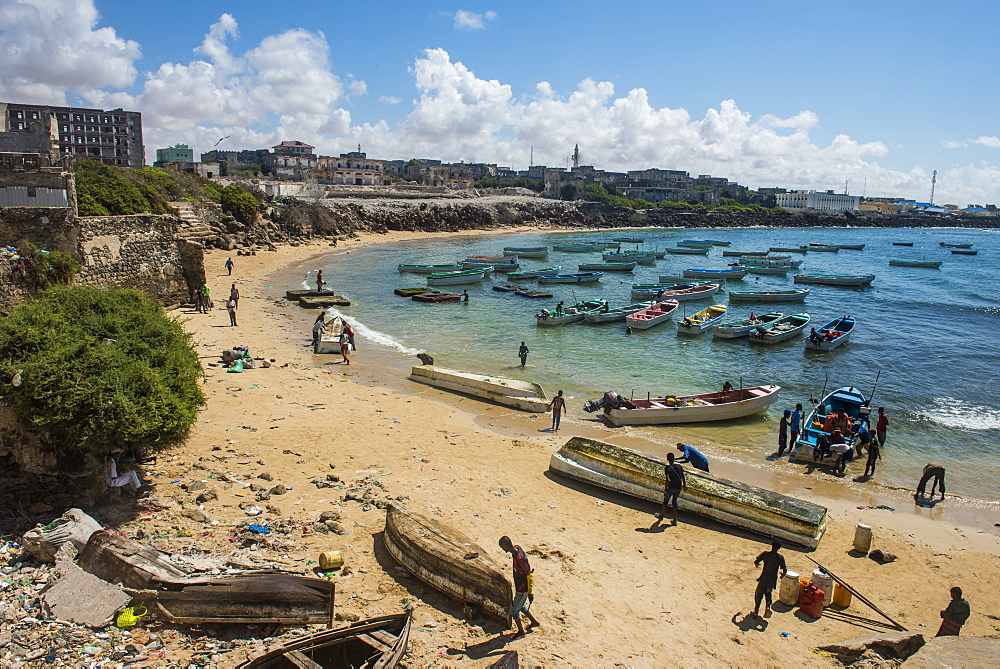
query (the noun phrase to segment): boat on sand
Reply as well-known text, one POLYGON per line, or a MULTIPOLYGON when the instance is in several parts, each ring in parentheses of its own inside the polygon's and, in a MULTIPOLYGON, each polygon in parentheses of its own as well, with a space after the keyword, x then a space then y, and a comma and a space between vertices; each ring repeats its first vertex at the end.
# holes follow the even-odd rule
MULTIPOLYGON (((768 539, 779 538, 786 542, 812 549, 817 547, 825 531, 828 509, 812 502, 795 498, 744 483, 730 480, 691 468, 685 468, 687 486, 678 497, 680 509, 758 534, 768 539)), ((573 437, 550 458, 550 471, 569 478, 658 504, 662 502, 665 486, 665 472, 666 460, 627 448, 581 437, 573 437)))
POLYGON ((832 391, 814 408, 803 422, 803 428, 798 439, 792 446, 789 458, 789 462, 820 463, 832 463, 836 458, 836 454, 829 455, 825 458, 820 457, 819 441, 821 437, 827 438, 831 435, 821 427, 830 413, 835 413, 842 407, 853 424, 860 423, 870 411, 868 401, 860 390, 854 387, 842 387, 832 391))
POLYGON ((776 400, 780 385, 767 385, 726 391, 684 396, 672 396, 624 401, 617 407, 604 406, 601 399, 597 405, 587 405, 590 412, 602 407, 604 419, 615 426, 638 425, 664 425, 729 420, 764 411, 776 400))
POLYGON ((412 368, 409 378, 414 381, 491 401, 525 411, 537 413, 547 412, 549 402, 541 385, 532 382, 496 376, 478 374, 431 365, 419 365, 412 368))
POLYGON ((459 530, 438 521, 391 504, 387 510, 383 539, 386 550, 402 567, 429 586, 510 626, 510 610, 513 600, 513 590, 500 565, 491 558, 487 551, 459 530))

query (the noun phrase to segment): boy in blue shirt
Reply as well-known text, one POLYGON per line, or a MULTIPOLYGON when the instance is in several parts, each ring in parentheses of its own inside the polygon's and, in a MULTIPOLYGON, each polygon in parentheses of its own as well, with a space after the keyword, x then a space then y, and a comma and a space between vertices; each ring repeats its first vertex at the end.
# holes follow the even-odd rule
POLYGON ((677 449, 681 452, 682 456, 677 462, 682 463, 690 463, 696 469, 709 472, 709 464, 707 458, 694 447, 681 443, 677 443, 677 449))

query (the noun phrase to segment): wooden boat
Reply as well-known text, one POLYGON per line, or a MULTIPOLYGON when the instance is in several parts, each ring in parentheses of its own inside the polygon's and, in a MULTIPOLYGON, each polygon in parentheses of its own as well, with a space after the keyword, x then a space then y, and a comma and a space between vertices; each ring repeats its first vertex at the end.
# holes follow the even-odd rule
POLYGON ((943 248, 966 249, 971 249, 974 243, 952 243, 940 242, 939 247, 943 248))
POLYGON ((705 240, 711 242, 713 246, 727 247, 731 245, 731 241, 715 240, 705 240))
POLYGON ((627 316, 643 309, 653 306, 656 303, 652 301, 646 301, 623 306, 612 309, 600 310, 596 310, 585 312, 584 318, 584 322, 591 323, 605 323, 625 320, 627 316))
POLYGON ((628 326, 634 329, 646 330, 671 319, 678 308, 679 304, 676 299, 669 299, 660 301, 651 306, 627 315, 625 320, 628 326))
POLYGON ((586 243, 582 243, 578 244, 553 245, 552 250, 562 252, 594 252, 600 249, 597 245, 586 243))
POLYGON ((770 247, 769 252, 785 253, 800 253, 804 254, 808 252, 808 247, 804 246, 800 246, 796 247, 770 247))
MULTIPOLYGON (((779 538, 783 541, 810 549, 817 547, 825 531, 827 519, 827 509, 820 505, 740 482, 733 481, 691 468, 685 468, 687 488, 679 495, 679 508, 757 534, 767 539, 779 538)), ((666 460, 622 447, 581 437, 573 437, 550 458, 550 471, 580 481, 658 504, 662 502, 665 485, 666 460)))
POLYGON ((676 322, 678 333, 685 334, 700 334, 708 330, 715 324, 719 322, 725 317, 727 310, 726 305, 713 305, 681 320, 676 322))
POLYGON ((445 303, 462 301, 461 300, 463 296, 460 294, 446 293, 422 293, 411 296, 413 301, 424 303, 445 303))
POLYGON ((849 341, 856 324, 855 318, 847 316, 833 320, 806 336, 805 349, 810 350, 830 351, 849 341))
POLYGON ((962 249, 952 249, 950 254, 963 255, 969 255, 973 256, 978 254, 978 250, 962 249))
POLYGON ((711 247, 688 248, 680 247, 669 248, 669 247, 664 249, 665 252, 672 254, 702 255, 707 255, 709 252, 711 247))
POLYGON ((721 280, 731 279, 736 280, 742 279, 747 273, 746 269, 739 268, 725 269, 685 269, 682 273, 685 278, 701 278, 721 280))
POLYGON ((658 299, 671 299, 680 302, 703 299, 707 299, 719 291, 721 286, 717 283, 705 283, 689 287, 660 291, 658 299))
POLYGON ((536 325, 543 326, 555 326, 575 323, 584 320, 584 314, 591 311, 603 309, 607 307, 607 300, 590 300, 579 302, 560 311, 558 307, 554 310, 544 309, 536 315, 536 325))
POLYGON ((844 250, 862 250, 865 248, 865 244, 842 244, 836 245, 839 249, 844 250))
POLYGON ((518 285, 514 284, 503 284, 499 285, 493 285, 491 290, 498 292, 515 292, 521 290, 528 290, 527 286, 518 285))
POLYGON ((721 253, 725 257, 765 257, 769 255, 769 251, 738 251, 725 250, 721 253))
POLYGON ((731 301, 774 302, 796 302, 803 301, 809 293, 809 289, 789 289, 791 290, 769 291, 729 291, 729 297, 731 301))
MULTIPOLYGON (((340 315, 330 321, 326 322, 324 331, 319 340, 314 347, 314 353, 319 354, 339 354, 341 351, 340 338, 343 331, 343 319, 340 315)), ((425 293, 435 295, 440 294, 440 291, 432 290, 425 293)), ((423 293, 417 293, 414 295, 409 295, 410 298, 423 293)))
POLYGON ((633 262, 644 265, 654 265, 656 259, 654 255, 643 253, 604 253, 601 258, 607 262, 629 263, 633 262))
POLYGON ((894 246, 911 247, 915 244, 912 242, 893 242, 892 245, 894 246))
POLYGON ((802 265, 803 260, 793 260, 788 255, 784 256, 756 257, 751 256, 745 257, 741 257, 737 263, 731 263, 730 267, 748 267, 752 266, 757 267, 787 267, 796 269, 802 265))
POLYGON ((591 245, 597 247, 598 249, 605 248, 612 248, 617 249, 621 247, 619 242, 605 240, 603 241, 594 241, 582 242, 582 244, 591 245))
POLYGON ((803 313, 786 315, 770 323, 761 325, 750 332, 749 337, 750 342, 756 344, 773 344, 785 341, 802 333, 810 321, 809 313, 803 313))
POLYGON ((491 558, 487 551, 462 532, 441 522, 400 508, 392 503, 387 510, 383 539, 386 550, 402 567, 429 586, 510 626, 510 609, 513 599, 513 589, 501 566, 491 558))
POLYGON ((826 462, 819 457, 818 441, 820 436, 830 436, 823 429, 814 427, 817 423, 821 425, 825 422, 826 416, 843 408, 853 423, 859 423, 870 410, 866 399, 861 391, 853 387, 841 387, 831 392, 814 408, 803 422, 803 428, 797 440, 792 446, 789 458, 790 462, 821 463, 826 462), (822 407, 826 409, 822 414, 818 411, 822 407))
POLYGON ((472 255, 465 258, 464 261, 475 262, 483 262, 491 264, 495 263, 511 261, 511 258, 506 256, 500 255, 486 256, 488 255, 472 255))
MULTIPOLYGON (((658 282, 663 285, 669 284, 692 283, 691 279, 687 277, 675 275, 658 275, 658 282)), ((637 284, 633 284, 633 289, 637 284)), ((708 283, 712 281, 704 281, 708 283)), ((694 283, 698 283, 696 280, 694 283)))
POLYGON ((856 275, 852 276, 844 275, 812 274, 798 274, 793 276, 793 283, 816 284, 838 286, 866 286, 871 284, 876 275, 856 275))
POLYGON ((653 251, 646 252, 653 256, 653 257, 657 259, 661 259, 665 258, 666 251, 662 250, 653 250, 653 251))
POLYGON ((490 268, 490 271, 503 272, 510 272, 517 271, 520 266, 516 258, 508 258, 502 261, 470 260, 464 260, 460 263, 464 269, 481 269, 490 268))
POLYGON ((605 408, 603 417, 614 426, 639 425, 663 425, 731 420, 764 411, 776 400, 780 386, 768 385, 728 391, 724 393, 718 392, 684 396, 670 396, 647 399, 634 399, 629 403, 635 408, 605 408))
POLYGON ((548 246, 542 246, 540 247, 504 247, 503 252, 504 256, 515 256, 523 258, 545 258, 548 254, 548 246))
POLYGON ((741 265, 735 265, 732 267, 741 269, 749 273, 759 275, 785 275, 788 271, 792 269, 790 265, 741 265))
POLYGON ((821 243, 809 243, 809 250, 815 252, 831 252, 835 253, 839 252, 840 246, 821 243))
POLYGON ((684 240, 676 243, 676 247, 687 248, 709 248, 713 245, 711 241, 695 240, 684 240))
POLYGON ((393 669, 398 666, 407 650, 413 615, 408 613, 378 617, 351 623, 347 627, 319 632, 298 638, 237 665, 237 669, 345 669, 349 667, 357 667, 367 669, 393 669))
POLYGON ((940 268, 942 261, 923 261, 901 260, 889 260, 888 263, 891 266, 911 267, 928 268, 940 268))
POLYGON ((616 237, 612 238, 614 242, 619 243, 629 243, 640 244, 644 243, 645 239, 644 238, 632 237, 625 236, 623 237, 616 237))
POLYGON ((536 290, 519 290, 515 291, 515 295, 528 298, 551 298, 554 296, 552 294, 544 291, 536 290))
POLYGON ((428 274, 439 273, 449 271, 457 271, 462 269, 462 265, 458 263, 451 263, 447 264, 422 265, 418 264, 398 264, 396 269, 400 272, 406 272, 422 274, 428 274))
POLYGON ((679 283, 639 284, 633 284, 630 294, 631 299, 635 301, 640 301, 649 300, 654 302, 663 299, 663 295, 666 291, 673 290, 680 290, 686 288, 691 288, 700 285, 705 285, 709 282, 681 282, 679 283))
POLYGON ((548 400, 541 386, 535 383, 502 377, 478 374, 440 367, 433 365, 420 365, 412 368, 409 378, 414 381, 491 401, 525 411, 540 413, 547 411, 548 400))
POLYGON ((748 336, 751 331, 760 325, 766 325, 782 317, 784 315, 781 311, 764 314, 760 316, 752 315, 744 319, 715 324, 712 329, 713 335, 715 337, 727 339, 733 339, 748 336))
POLYGON ((435 294, 441 292, 427 287, 409 287, 407 288, 400 288, 394 289, 394 294, 398 296, 410 298, 419 294, 435 294))
POLYGON ((627 263, 588 263, 579 265, 578 268, 581 271, 620 272, 632 272, 638 264, 635 262, 629 262, 627 263))
POLYGON ((568 283, 578 284, 585 283, 591 283, 599 281, 603 273, 599 272, 580 272, 578 273, 543 275, 538 277, 539 284, 568 283))
POLYGON ((427 275, 427 281, 428 285, 451 285, 475 283, 482 280, 491 268, 481 268, 479 269, 471 269, 427 275))
POLYGON ((520 280, 538 277, 544 275, 556 274, 560 272, 562 268, 561 266, 553 266, 555 267, 550 267, 533 270, 523 270, 506 273, 507 278, 511 280, 520 280))

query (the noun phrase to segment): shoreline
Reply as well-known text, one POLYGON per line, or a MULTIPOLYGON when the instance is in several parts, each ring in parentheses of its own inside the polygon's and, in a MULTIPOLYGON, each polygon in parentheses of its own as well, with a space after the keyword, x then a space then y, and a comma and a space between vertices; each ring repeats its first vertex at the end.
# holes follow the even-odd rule
MULTIPOLYGON (((209 400, 185 445, 164 456, 156 496, 169 505, 191 499, 171 480, 206 477, 215 468, 248 482, 264 471, 290 490, 271 499, 262 520, 291 519, 305 526, 325 510, 337 509, 349 534, 297 533, 282 536, 270 550, 304 573, 321 550, 342 549, 351 573, 336 574, 338 609, 366 617, 399 611, 407 602, 417 603, 411 652, 412 663, 487 666, 504 649, 518 650, 525 664, 659 666, 665 657, 695 665, 781 665, 793 657, 805 666, 829 666, 829 661, 807 651, 821 642, 849 638, 879 626, 827 616, 809 624, 789 613, 777 613, 763 630, 740 623, 753 599, 753 557, 762 550, 763 538, 682 513, 680 527, 650 533, 652 504, 571 483, 547 473, 549 455, 574 434, 631 446, 628 434, 580 421, 580 411, 572 408, 558 437, 547 433, 548 415, 530 415, 404 380, 410 358, 363 339, 351 366, 336 363, 340 356, 314 356, 308 346, 309 326, 316 313, 286 303, 281 279, 334 252, 346 260, 352 249, 443 233, 369 234, 334 247, 312 244, 239 258, 231 280, 222 269, 227 253, 213 250, 206 254, 210 288, 221 298, 234 280, 241 292, 238 328, 229 328, 225 309, 202 315, 180 310, 206 364, 227 347, 245 343, 254 355, 277 359, 274 366, 231 375, 216 367, 206 367, 205 390, 209 400), (379 547, 384 513, 342 498, 350 488, 373 490, 465 531, 495 558, 504 558, 495 541, 505 533, 525 547, 538 576, 538 600, 533 609, 543 627, 516 641, 491 623, 463 621, 461 608, 405 575, 379 547), (331 489, 313 483, 331 475, 342 479, 331 489)), ((830 566, 903 623, 930 634, 951 585, 987 581, 974 589, 968 635, 992 633, 987 602, 977 594, 1000 584, 994 565, 1000 542, 992 525, 1000 516, 991 510, 973 510, 968 517, 951 503, 909 514, 902 493, 862 490, 746 467, 740 462, 717 458, 716 473, 796 496, 804 490, 830 509, 827 533, 816 552, 785 550, 790 569, 809 574, 807 554, 830 566), (847 555, 856 522, 870 522, 876 529, 876 546, 898 554, 900 561, 883 566, 847 555), (883 504, 897 510, 857 509, 883 504)), ((205 509, 223 528, 247 519, 239 504, 253 497, 241 487, 226 482, 205 509)), ((225 551, 229 541, 217 530, 218 537, 178 537, 161 540, 167 549, 198 545, 225 551)), ((866 609, 851 608, 852 614, 874 620, 866 609)), ((203 526, 181 519, 199 534, 203 526)))

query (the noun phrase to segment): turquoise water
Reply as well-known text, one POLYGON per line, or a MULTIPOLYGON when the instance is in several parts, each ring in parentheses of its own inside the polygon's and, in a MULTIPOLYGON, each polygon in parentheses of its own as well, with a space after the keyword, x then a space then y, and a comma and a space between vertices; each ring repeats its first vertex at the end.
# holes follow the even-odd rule
MULTIPOLYGON (((784 388, 767 414, 718 425, 636 428, 637 432, 662 442, 679 433, 701 439, 733 457, 760 459, 774 450, 779 413, 840 386, 855 385, 868 395, 880 374, 871 405, 886 407, 891 423, 879 481, 912 487, 924 463, 936 460, 948 468, 949 493, 994 500, 1000 490, 1000 359, 996 339, 1000 324, 1000 232, 950 229, 797 229, 683 230, 644 229, 625 232, 548 233, 442 238, 362 248, 316 262, 306 279, 322 268, 329 286, 351 298, 355 305, 343 311, 360 324, 359 334, 407 355, 426 349, 443 366, 528 379, 542 384, 551 395, 560 387, 568 394, 572 418, 594 418, 580 411, 585 400, 599 398, 606 389, 633 396, 711 392, 726 380, 747 386, 774 383, 784 388), (609 239, 620 235, 645 237, 644 249, 668 247, 683 239, 731 240, 729 249, 753 251, 818 242, 867 244, 865 250, 791 255, 804 263, 786 276, 752 276, 726 285, 731 289, 788 289, 796 272, 877 275, 872 287, 860 289, 811 285, 804 304, 731 304, 727 318, 769 311, 809 312, 815 327, 848 313, 859 322, 850 342, 833 352, 806 352, 801 336, 773 346, 751 346, 746 339, 718 340, 707 333, 697 337, 678 335, 673 322, 628 335, 623 323, 536 328, 534 314, 543 307, 603 297, 614 306, 630 303, 630 284, 656 281, 659 274, 678 275, 686 268, 723 268, 737 259, 721 256, 724 247, 713 247, 708 256, 668 256, 652 266, 638 266, 633 274, 606 273, 598 284, 536 286, 534 279, 519 282, 554 294, 552 300, 533 300, 491 290, 494 284, 508 281, 500 273, 477 284, 439 289, 470 292, 469 303, 424 304, 392 295, 393 288, 427 285, 424 276, 396 272, 397 263, 450 263, 471 254, 499 254, 504 246, 534 246, 609 239), (890 258, 944 261, 940 270, 887 266, 890 258), (938 247, 938 242, 973 242, 979 256, 958 256, 938 247), (521 340, 530 348, 527 368, 520 370, 516 354, 521 340), (892 241, 914 241, 913 248, 891 246, 892 241)), ((522 269, 560 265, 569 272, 582 262, 600 262, 600 253, 550 252, 546 259, 521 259, 522 269)), ((712 298, 681 305, 689 314, 712 303, 728 304, 726 291, 712 298)))

